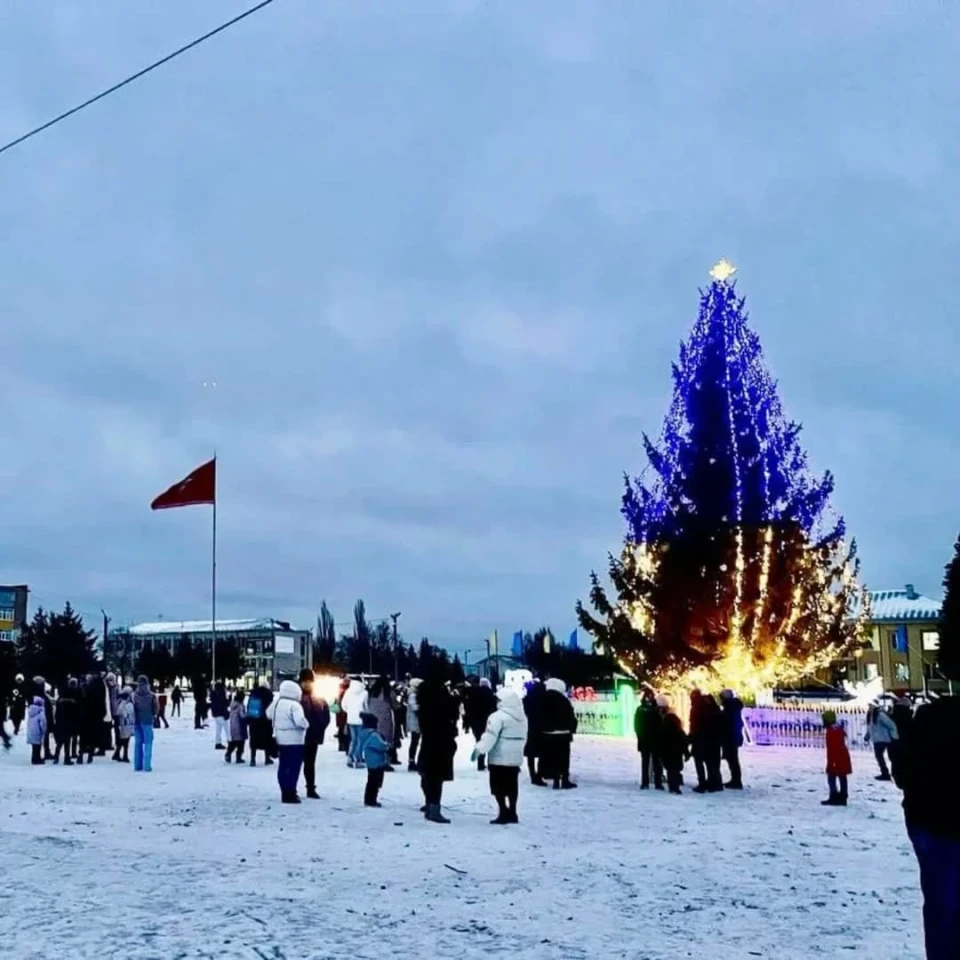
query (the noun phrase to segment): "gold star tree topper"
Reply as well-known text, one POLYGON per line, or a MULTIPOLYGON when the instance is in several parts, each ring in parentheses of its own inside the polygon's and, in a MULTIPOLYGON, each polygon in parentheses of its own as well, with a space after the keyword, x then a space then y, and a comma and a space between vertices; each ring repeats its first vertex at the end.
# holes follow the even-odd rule
POLYGON ((727 260, 722 257, 719 262, 709 271, 709 275, 715 280, 721 282, 725 282, 736 273, 737 268, 727 260))

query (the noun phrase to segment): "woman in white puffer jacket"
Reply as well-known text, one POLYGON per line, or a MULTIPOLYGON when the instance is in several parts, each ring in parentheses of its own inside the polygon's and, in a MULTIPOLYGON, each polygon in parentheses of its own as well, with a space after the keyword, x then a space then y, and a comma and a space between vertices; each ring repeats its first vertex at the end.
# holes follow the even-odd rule
POLYGON ((348 767, 363 766, 361 752, 361 739, 360 732, 362 728, 361 714, 367 711, 368 698, 366 686, 361 679, 354 679, 342 697, 341 704, 346 716, 346 721, 350 736, 350 744, 348 754, 348 767))
POLYGON ((519 774, 523 760, 528 731, 528 723, 520 696, 515 690, 505 689, 498 694, 498 709, 489 717, 485 731, 474 751, 473 760, 482 755, 487 757, 491 793, 498 803, 498 816, 491 822, 498 825, 518 823, 517 806, 519 774))
POLYGON ((279 756, 277 776, 283 803, 297 804, 301 802, 297 792, 297 786, 304 758, 304 744, 308 723, 300 701, 302 696, 301 687, 295 682, 288 680, 282 682, 278 694, 267 709, 267 717, 272 723, 279 756))

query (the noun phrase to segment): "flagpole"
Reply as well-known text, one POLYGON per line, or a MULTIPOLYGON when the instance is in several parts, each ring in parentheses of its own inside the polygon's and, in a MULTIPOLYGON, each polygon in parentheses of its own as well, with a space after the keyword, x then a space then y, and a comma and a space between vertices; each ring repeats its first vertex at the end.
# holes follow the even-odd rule
POLYGON ((212 591, 211 598, 212 610, 211 633, 212 637, 211 652, 211 687, 215 684, 216 676, 216 644, 217 640, 216 623, 216 578, 217 556, 217 507, 216 484, 216 452, 214 452, 214 486, 212 532, 212 591))

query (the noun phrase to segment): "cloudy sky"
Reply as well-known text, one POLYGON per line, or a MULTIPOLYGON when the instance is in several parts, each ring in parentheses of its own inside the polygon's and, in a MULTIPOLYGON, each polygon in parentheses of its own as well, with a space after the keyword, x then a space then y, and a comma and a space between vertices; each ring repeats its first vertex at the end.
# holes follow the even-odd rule
MULTIPOLYGON (((732 260, 790 415, 802 421, 813 466, 836 472, 836 504, 859 541, 867 583, 876 589, 910 582, 935 595, 960 522, 956 275, 960 254, 960 89, 956 71, 960 15, 936 0, 811 2, 566 0, 279 0, 260 14, 80 115, 0 157, 1 582, 29 582, 36 601, 110 613, 115 622, 201 617, 209 613, 210 509, 150 513, 150 499, 218 449, 220 610, 224 616, 275 615, 309 627, 324 596, 342 621, 360 595, 374 617, 402 610, 401 631, 477 652, 484 634, 548 624, 565 635, 590 572, 620 540, 621 471, 642 469, 641 431, 657 432, 670 392, 669 366, 696 315, 697 289, 721 254, 732 260)), ((244 1, 5 0, 0 10, 0 141, 14 137, 243 9, 244 1)))

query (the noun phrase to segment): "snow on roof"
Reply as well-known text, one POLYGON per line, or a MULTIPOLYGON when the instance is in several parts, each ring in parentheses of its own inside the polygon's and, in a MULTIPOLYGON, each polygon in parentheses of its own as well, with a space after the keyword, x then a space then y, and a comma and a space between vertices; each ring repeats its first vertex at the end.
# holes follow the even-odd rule
MULTIPOLYGON (((195 620, 193 621, 161 621, 136 624, 126 629, 128 633, 135 636, 141 635, 211 633, 211 620, 195 620)), ((240 632, 264 630, 278 630, 295 632, 288 623, 268 618, 256 619, 229 619, 216 621, 216 629, 218 633, 240 632)))
POLYGON ((904 589, 874 591, 870 593, 870 620, 874 622, 939 621, 941 609, 941 601, 917 593, 911 584, 904 589))

